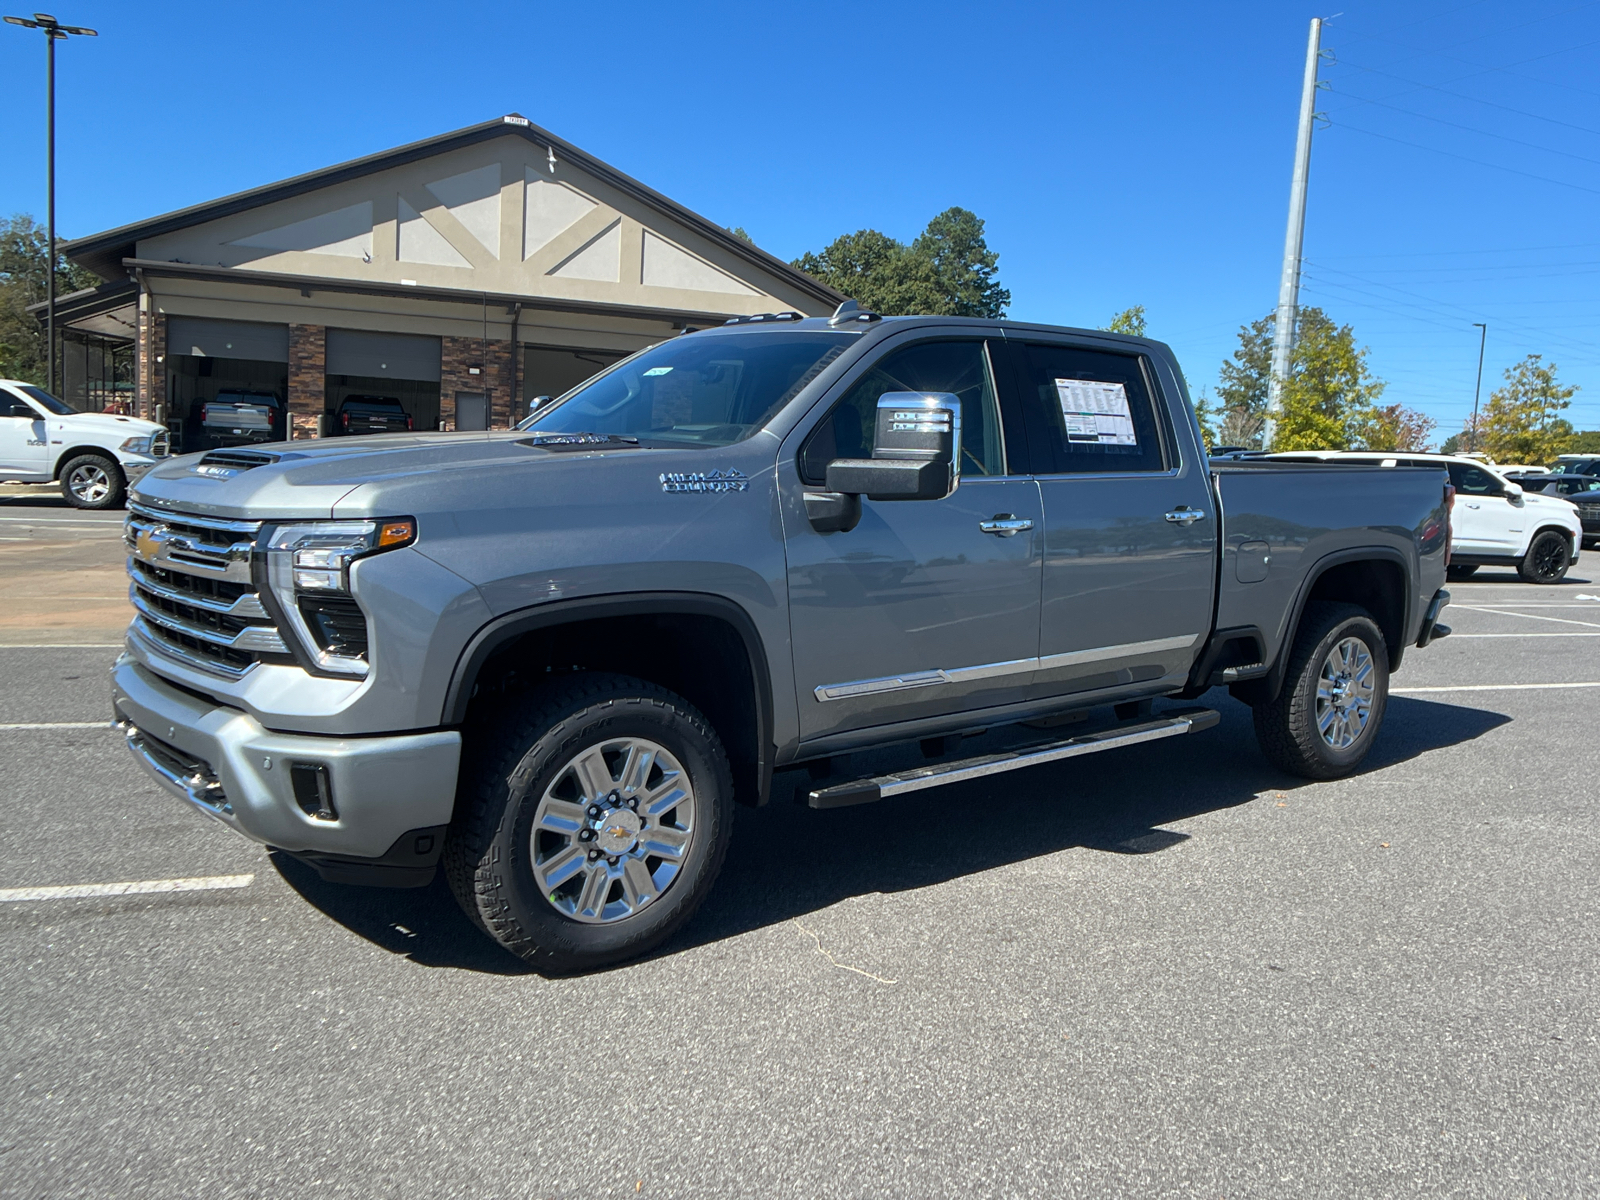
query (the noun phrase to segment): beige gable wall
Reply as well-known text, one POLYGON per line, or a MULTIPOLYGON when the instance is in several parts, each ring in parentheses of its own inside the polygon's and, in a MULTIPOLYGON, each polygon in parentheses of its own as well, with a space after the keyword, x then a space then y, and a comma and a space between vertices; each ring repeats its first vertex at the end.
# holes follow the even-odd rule
POLYGON ((791 309, 826 316, 827 308, 655 210, 558 159, 552 169, 544 147, 510 134, 138 243, 138 257, 362 282, 435 287, 648 308, 739 314, 791 309))

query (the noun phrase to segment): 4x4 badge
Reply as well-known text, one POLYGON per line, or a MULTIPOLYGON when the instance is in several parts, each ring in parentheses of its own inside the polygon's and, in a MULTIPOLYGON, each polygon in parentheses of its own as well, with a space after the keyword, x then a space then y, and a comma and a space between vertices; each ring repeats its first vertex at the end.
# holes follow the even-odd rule
POLYGON ((698 472, 672 472, 659 474, 663 492, 670 493, 711 493, 744 492, 748 490, 749 482, 748 477, 736 469, 724 471, 698 472))

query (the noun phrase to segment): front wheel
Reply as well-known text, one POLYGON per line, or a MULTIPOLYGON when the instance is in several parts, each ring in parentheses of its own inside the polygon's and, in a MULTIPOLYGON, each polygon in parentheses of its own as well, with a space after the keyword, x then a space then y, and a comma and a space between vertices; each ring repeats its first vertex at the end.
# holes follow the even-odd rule
POLYGON ((115 508, 121 505, 126 493, 125 478, 118 464, 110 458, 95 454, 84 454, 74 458, 63 466, 60 475, 64 497, 71 506, 82 509, 99 510, 115 508))
POLYGON ((1321 602, 1306 606, 1281 691, 1274 700, 1256 706, 1253 711, 1257 740, 1266 757, 1281 769, 1306 778, 1323 780, 1341 777, 1356 769, 1369 752, 1384 718, 1388 691, 1388 650, 1380 630, 1365 610, 1350 604, 1321 602))
POLYGON ((1546 530, 1539 533, 1533 540, 1517 571, 1524 581, 1539 584, 1555 584, 1563 579, 1571 565, 1572 557, 1568 540, 1563 534, 1553 530, 1546 530))
POLYGON ((464 765, 462 794, 443 858, 447 877, 462 907, 497 941, 543 971, 565 973, 594 969, 646 953, 669 938, 702 903, 719 871, 731 831, 733 787, 721 740, 705 718, 681 697, 640 679, 598 672, 576 675, 535 692, 478 746, 479 761, 464 765))

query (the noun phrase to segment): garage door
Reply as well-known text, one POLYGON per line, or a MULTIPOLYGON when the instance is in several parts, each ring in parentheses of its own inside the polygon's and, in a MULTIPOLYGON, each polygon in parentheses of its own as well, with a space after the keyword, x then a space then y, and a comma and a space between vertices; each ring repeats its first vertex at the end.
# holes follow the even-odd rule
POLYGON ((441 378, 441 343, 439 338, 363 331, 331 329, 327 332, 326 355, 326 374, 438 382, 441 378))
POLYGON ((262 361, 283 364, 288 362, 288 325, 235 321, 179 316, 167 317, 167 354, 262 361))

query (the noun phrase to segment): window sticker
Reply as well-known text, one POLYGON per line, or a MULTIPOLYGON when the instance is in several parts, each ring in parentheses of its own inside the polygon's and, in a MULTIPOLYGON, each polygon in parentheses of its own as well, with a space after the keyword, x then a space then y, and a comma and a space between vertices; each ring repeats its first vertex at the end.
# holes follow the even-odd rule
POLYGON ((1138 446, 1127 395, 1123 383, 1056 378, 1055 382, 1068 442, 1120 446, 1138 446))
POLYGON ((648 377, 663 376, 669 374, 674 369, 670 366, 659 366, 648 369, 642 373, 644 377, 648 377))

